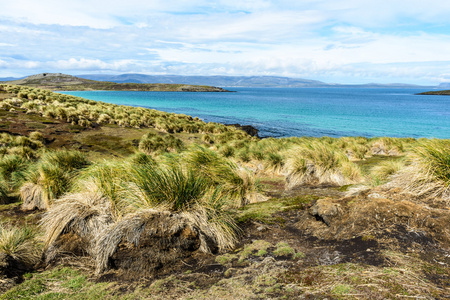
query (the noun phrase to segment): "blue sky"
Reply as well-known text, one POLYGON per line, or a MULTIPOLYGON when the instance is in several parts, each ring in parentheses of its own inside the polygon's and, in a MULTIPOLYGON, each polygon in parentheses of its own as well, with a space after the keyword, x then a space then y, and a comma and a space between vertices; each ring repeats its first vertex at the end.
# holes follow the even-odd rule
POLYGON ((182 0, 178 1, 164 0, 70 0, 0 0, 0 77, 16 77, 45 72, 58 72, 70 74, 114 74, 129 73, 195 75, 267 75, 314 79, 332 83, 390 83, 437 84, 450 81, 450 1, 424 0, 306 0, 287 1, 251 0, 227 1, 182 0))

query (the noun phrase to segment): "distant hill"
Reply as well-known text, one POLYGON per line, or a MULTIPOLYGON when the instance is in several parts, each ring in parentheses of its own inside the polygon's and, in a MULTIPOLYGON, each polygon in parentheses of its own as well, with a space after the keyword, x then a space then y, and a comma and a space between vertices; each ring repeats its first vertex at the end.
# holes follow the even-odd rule
POLYGON ((21 85, 28 85, 35 86, 33 85, 46 86, 71 85, 90 84, 95 83, 95 81, 77 77, 70 75, 59 73, 42 73, 40 74, 32 75, 24 78, 10 81, 8 83, 12 84, 21 85))
POLYGON ((0 82, 7 81, 12 81, 22 79, 26 77, 15 78, 17 77, 2 77, 4 78, 0 78, 0 82))
POLYGON ((173 83, 180 84, 203 85, 209 85, 225 87, 311 87, 330 86, 323 82, 314 80, 290 78, 286 77, 266 76, 192 76, 170 75, 152 75, 136 74, 106 75, 100 74, 98 75, 78 75, 79 77, 87 79, 103 81, 111 81, 119 83, 129 83, 133 82, 142 83, 173 83))
POLYGON ((447 83, 443 83, 439 84, 438 88, 450 88, 450 83, 446 82, 447 83))
POLYGON ((165 91, 188 92, 228 92, 221 88, 203 85, 181 84, 163 83, 133 83, 129 82, 125 83, 120 83, 108 81, 98 81, 60 73, 42 73, 40 74, 32 75, 25 78, 11 81, 3 81, 3 83, 22 85, 47 89, 56 91, 61 90, 70 90, 74 91, 79 90, 95 90, 140 91, 165 91))

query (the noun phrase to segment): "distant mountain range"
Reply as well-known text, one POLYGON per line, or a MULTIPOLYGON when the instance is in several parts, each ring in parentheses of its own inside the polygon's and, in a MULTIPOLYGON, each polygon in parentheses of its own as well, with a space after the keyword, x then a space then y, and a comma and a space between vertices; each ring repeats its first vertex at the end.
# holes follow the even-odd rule
MULTIPOLYGON (((77 75, 77 77, 91 80, 112 82, 119 83, 157 83, 176 84, 199 85, 203 85, 223 87, 370 87, 374 88, 379 87, 401 88, 408 87, 422 87, 422 86, 398 83, 388 84, 379 84, 373 83, 357 85, 337 84, 330 84, 315 80, 273 76, 193 76, 171 75, 156 75, 134 74, 109 75, 101 74, 91 74, 89 75, 77 75)), ((9 78, 0 78, 0 81, 6 81, 19 80, 25 78, 9 78)), ((447 85, 438 87, 449 87, 450 83, 447 83, 447 85)))
POLYGON ((247 77, 241 76, 192 76, 170 75, 155 75, 133 74, 124 74, 120 75, 78 75, 78 77, 94 80, 103 81, 109 81, 121 83, 129 83, 133 82, 142 83, 171 83, 197 85, 209 85, 225 87, 296 87, 319 86, 327 86, 327 84, 319 81, 304 79, 298 79, 285 77, 265 76, 251 76, 247 77))
POLYGON ((442 83, 440 84, 439 84, 438 88, 450 88, 450 83, 442 83))

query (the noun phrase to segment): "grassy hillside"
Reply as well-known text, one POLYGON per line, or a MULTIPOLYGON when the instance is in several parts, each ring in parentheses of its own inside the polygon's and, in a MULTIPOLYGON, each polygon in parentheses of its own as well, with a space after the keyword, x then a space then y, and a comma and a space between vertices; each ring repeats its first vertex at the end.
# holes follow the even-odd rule
POLYGON ((428 299, 441 299, 450 296, 450 235, 449 231, 450 140, 438 140, 380 137, 310 138, 306 137, 257 139, 236 128, 214 123, 206 123, 196 118, 141 108, 114 105, 51 92, 47 90, 15 85, 0 85, 0 283, 1 299, 91 299, 95 298, 140 299, 273 299, 300 298, 359 299, 396 299, 416 297, 428 299))
POLYGON ((195 85, 177 84, 172 84, 156 83, 152 84, 130 83, 120 83, 101 81, 90 80, 64 74, 56 73, 44 73, 35 75, 19 80, 7 82, 8 84, 21 85, 37 88, 46 89, 56 91, 77 91, 100 90, 127 91, 160 91, 183 92, 227 92, 226 90, 216 87, 195 85))

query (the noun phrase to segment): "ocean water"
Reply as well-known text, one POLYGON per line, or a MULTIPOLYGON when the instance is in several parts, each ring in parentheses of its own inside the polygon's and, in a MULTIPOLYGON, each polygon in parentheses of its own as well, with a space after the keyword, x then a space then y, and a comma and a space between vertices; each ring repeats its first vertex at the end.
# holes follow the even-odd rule
POLYGON ((321 136, 339 137, 346 136, 362 136, 369 137, 378 136, 405 137, 450 138, 450 96, 434 96, 414 95, 427 90, 406 88, 397 89, 379 88, 227 88, 237 92, 231 93, 145 92, 106 91, 63 92, 62 93, 110 103, 146 107, 168 112, 181 113, 198 117, 203 120, 228 124, 237 123, 257 127, 260 137, 321 136))

